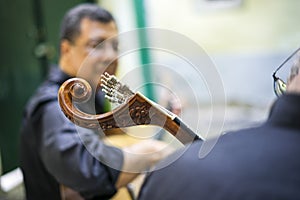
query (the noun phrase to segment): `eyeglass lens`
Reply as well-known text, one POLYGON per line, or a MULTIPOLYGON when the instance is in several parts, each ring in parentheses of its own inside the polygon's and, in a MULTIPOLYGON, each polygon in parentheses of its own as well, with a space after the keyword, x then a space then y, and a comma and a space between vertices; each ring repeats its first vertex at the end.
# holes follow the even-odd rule
POLYGON ((274 81, 274 91, 277 97, 278 96, 279 96, 283 94, 286 90, 286 85, 284 81, 279 78, 276 78, 278 79, 274 81))

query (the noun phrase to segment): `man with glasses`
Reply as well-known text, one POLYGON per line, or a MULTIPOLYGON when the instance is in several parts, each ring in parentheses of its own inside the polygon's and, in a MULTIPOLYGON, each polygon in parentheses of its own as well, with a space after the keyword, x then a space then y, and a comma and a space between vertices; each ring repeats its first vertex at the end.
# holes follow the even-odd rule
MULTIPOLYGON (((159 160, 169 154, 169 150, 163 142, 149 140, 121 149, 106 145, 101 140, 97 131, 77 127, 67 119, 62 112, 57 99, 58 90, 62 83, 72 77, 80 77, 86 79, 92 86, 94 91, 96 91, 100 75, 105 71, 111 74, 115 74, 118 62, 117 58, 118 54, 117 25, 112 15, 107 11, 93 4, 83 4, 75 7, 66 13, 61 25, 59 66, 51 69, 48 78, 38 89, 27 105, 24 114, 21 133, 21 168, 23 173, 27 200, 86 199, 108 199, 116 193, 117 189, 127 184, 141 172, 147 169, 159 160)), ((84 107, 84 112, 95 113, 105 113, 104 98, 101 93, 97 93, 94 98, 95 102, 84 107)))
MULTIPOLYGON (((139 200, 162 199, 166 200, 177 199, 206 199, 204 200, 217 199, 253 199, 258 200, 273 199, 300 199, 300 161, 299 157, 300 153, 300 87, 299 58, 291 70, 291 74, 286 87, 284 82, 276 76, 276 70, 273 76, 275 81, 274 85, 275 91, 279 96, 272 108, 268 120, 260 126, 243 130, 228 133, 222 136, 212 151, 205 157, 200 160, 198 156, 201 145, 201 142, 196 142, 189 147, 180 158, 168 166, 153 172, 146 179, 139 195, 139 200)), ((161 163, 168 163, 168 158, 161 163)), ((170 157, 177 155, 177 152, 170 157)))

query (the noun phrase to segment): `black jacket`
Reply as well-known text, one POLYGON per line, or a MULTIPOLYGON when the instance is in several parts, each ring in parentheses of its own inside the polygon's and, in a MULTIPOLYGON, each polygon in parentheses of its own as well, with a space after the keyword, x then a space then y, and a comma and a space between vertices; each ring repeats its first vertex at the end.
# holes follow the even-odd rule
MULTIPOLYGON (((161 199, 165 200, 184 199, 191 200, 195 199, 210 200, 215 200, 228 199, 232 200, 249 199, 257 200, 276 199, 300 199, 300 96, 294 95, 284 95, 276 101, 272 109, 268 120, 262 126, 225 134, 220 138, 218 142, 210 153, 204 159, 199 159, 198 154, 201 146, 201 142, 197 142, 191 145, 182 156, 170 165, 159 170, 155 171, 148 176, 141 190, 139 200, 154 200, 161 199)), ((162 165, 169 161, 165 160, 162 165)))
POLYGON ((119 149, 105 145, 99 139, 99 135, 93 130, 77 127, 64 116, 58 103, 57 96, 58 90, 61 84, 70 77, 69 77, 57 68, 53 68, 50 72, 48 79, 40 86, 35 94, 28 103, 25 110, 22 124, 21 135, 21 167, 24 177, 27 200, 37 200, 44 199, 55 200, 60 198, 59 184, 61 183, 80 192, 83 197, 87 199, 106 199, 112 196, 116 192, 115 183, 118 177, 119 171, 114 169, 120 169, 123 162, 123 154, 119 149))

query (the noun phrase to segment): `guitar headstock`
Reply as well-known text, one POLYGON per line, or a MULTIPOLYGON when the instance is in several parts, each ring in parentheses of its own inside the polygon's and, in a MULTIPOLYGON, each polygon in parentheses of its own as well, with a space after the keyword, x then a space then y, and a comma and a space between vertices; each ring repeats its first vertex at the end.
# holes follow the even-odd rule
POLYGON ((130 97, 134 95, 134 92, 131 91, 128 86, 122 83, 113 75, 111 75, 106 72, 105 73, 101 75, 101 81, 102 91, 106 94, 105 96, 110 102, 115 103, 121 104, 127 101, 130 97))
POLYGON ((89 98, 91 93, 91 88, 88 82, 79 78, 73 78, 66 81, 61 85, 58 93, 59 105, 66 116, 75 124, 82 127, 106 131, 111 129, 129 127, 140 125, 153 125, 161 127, 168 131, 184 144, 188 143, 199 137, 190 129, 175 115, 149 99, 138 92, 136 93, 132 92, 129 87, 121 83, 115 76, 106 73, 101 76, 101 83, 102 89, 106 94, 106 98, 110 100, 111 102, 121 104, 118 109, 113 110, 106 113, 93 115, 77 109, 77 107, 73 105, 73 98, 83 101, 89 98), (83 94, 82 96, 82 91, 90 91, 83 94), (78 90, 80 91, 74 91, 74 89, 78 90))

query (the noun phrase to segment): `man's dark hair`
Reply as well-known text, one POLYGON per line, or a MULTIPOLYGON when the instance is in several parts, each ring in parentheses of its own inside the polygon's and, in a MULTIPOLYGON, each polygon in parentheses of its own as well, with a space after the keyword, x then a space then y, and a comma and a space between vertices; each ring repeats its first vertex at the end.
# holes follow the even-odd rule
POLYGON ((93 21, 97 21, 103 23, 108 23, 112 21, 115 21, 111 13, 95 4, 88 3, 84 3, 77 6, 69 10, 65 15, 63 19, 61 24, 60 35, 60 42, 64 39, 69 40, 67 41, 73 42, 80 33, 80 23, 82 19, 87 18, 93 21))

